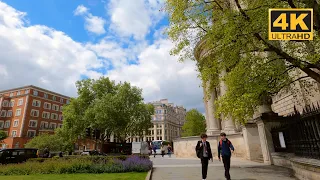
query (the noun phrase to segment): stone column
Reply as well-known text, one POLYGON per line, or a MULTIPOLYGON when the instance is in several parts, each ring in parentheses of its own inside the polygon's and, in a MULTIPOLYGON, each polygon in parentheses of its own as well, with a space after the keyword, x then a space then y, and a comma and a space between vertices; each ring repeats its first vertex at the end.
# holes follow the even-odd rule
POLYGON ((215 107, 214 102, 217 97, 217 93, 215 89, 211 90, 211 91, 209 90, 210 82, 207 82, 206 85, 206 92, 211 92, 209 93, 210 97, 207 99, 208 111, 208 118, 207 133, 209 135, 216 135, 220 133, 220 131, 218 123, 218 119, 214 117, 216 116, 214 115, 215 111, 215 107))
POLYGON ((154 140, 157 140, 157 126, 158 125, 154 124, 154 140))
POLYGON ((262 153, 263 155, 263 160, 265 164, 272 165, 273 163, 271 155, 272 152, 274 152, 273 142, 272 137, 272 133, 271 135, 270 129, 267 124, 264 123, 263 120, 258 120, 260 121, 257 121, 258 128, 260 140, 262 153))
POLYGON ((204 97, 203 98, 205 110, 205 114, 206 126, 207 131, 209 127, 209 123, 208 110, 208 105, 207 100, 206 89, 205 91, 206 87, 204 83, 203 84, 203 95, 204 97))
POLYGON ((162 130, 161 136, 162 134, 162 140, 165 140, 165 124, 162 124, 162 129, 161 132, 162 130))
MULTIPOLYGON (((224 132, 228 134, 232 134, 236 133, 236 132, 235 128, 236 130, 235 124, 231 117, 221 116, 223 117, 221 117, 224 122, 223 124, 224 126, 222 128, 224 132)), ((220 92, 221 96, 225 95, 227 91, 227 87, 224 81, 221 81, 220 84, 220 92)), ((222 77, 224 77, 226 74, 226 70, 222 70, 221 74, 219 75, 222 77)))

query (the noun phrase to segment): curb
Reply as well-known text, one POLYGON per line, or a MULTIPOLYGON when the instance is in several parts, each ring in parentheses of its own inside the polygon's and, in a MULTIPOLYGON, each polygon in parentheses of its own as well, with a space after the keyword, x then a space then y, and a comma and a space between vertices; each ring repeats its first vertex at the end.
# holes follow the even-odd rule
POLYGON ((146 180, 152 180, 152 178, 153 168, 149 171, 148 172, 148 173, 145 179, 146 180))

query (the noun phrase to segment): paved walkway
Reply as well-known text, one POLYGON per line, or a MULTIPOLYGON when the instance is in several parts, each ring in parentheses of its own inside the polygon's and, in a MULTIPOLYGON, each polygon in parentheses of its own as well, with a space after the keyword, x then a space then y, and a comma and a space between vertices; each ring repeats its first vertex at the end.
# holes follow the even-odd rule
MULTIPOLYGON (((200 160, 196 159, 178 159, 173 156, 172 158, 157 156, 155 159, 153 156, 149 158, 154 162, 154 168, 152 180, 201 180, 201 167, 200 160)), ((264 165, 264 164, 252 162, 236 158, 232 158, 231 169, 230 173, 233 180, 296 180, 292 176, 292 172, 285 168, 264 165)), ((225 180, 224 175, 224 171, 223 164, 217 160, 214 160, 214 162, 210 162, 208 172, 208 176, 207 180, 225 180)))

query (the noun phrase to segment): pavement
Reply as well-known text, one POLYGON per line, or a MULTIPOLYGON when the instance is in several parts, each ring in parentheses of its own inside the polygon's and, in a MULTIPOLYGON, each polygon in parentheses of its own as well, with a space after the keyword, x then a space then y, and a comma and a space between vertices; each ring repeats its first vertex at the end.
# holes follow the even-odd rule
MULTIPOLYGON (((167 155, 163 158, 159 155, 155 159, 152 155, 150 158, 153 162, 154 166, 154 172, 153 170, 152 180, 201 180, 201 164, 199 159, 192 158, 186 159, 177 158, 173 155, 170 159, 167 155)), ((293 177, 292 170, 280 167, 274 166, 269 166, 262 163, 253 162, 233 157, 232 156, 231 163, 231 168, 230 172, 232 180, 297 180, 293 177)), ((224 172, 223 163, 217 160, 213 160, 215 161, 209 163, 208 174, 207 180, 225 180, 224 176, 224 172)))

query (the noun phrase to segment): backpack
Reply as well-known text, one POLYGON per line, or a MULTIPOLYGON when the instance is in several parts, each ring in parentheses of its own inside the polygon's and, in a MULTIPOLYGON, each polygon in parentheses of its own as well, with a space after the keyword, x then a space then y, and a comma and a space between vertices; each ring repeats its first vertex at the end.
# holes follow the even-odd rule
MULTIPOLYGON (((219 143, 219 147, 222 148, 222 140, 220 140, 219 143)), ((228 140, 227 139, 227 143, 230 149, 230 145, 232 143, 228 140)))

